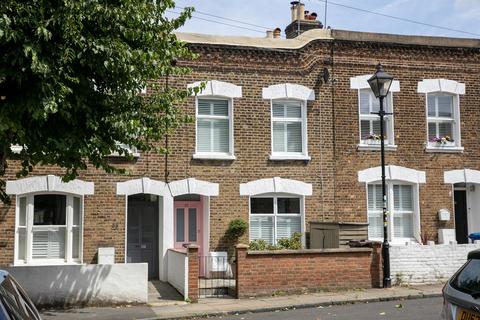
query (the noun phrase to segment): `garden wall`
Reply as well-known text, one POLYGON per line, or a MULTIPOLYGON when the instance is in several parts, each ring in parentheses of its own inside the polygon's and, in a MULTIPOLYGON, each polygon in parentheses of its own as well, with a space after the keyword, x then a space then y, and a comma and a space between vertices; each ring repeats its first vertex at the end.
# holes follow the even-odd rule
POLYGON ((261 251, 249 251, 245 245, 237 245, 236 262, 237 297, 242 298, 255 296, 270 295, 281 292, 290 293, 301 292, 305 290, 360 288, 367 288, 378 287, 380 283, 381 261, 381 245, 375 244, 374 248, 351 248, 295 250, 261 251))

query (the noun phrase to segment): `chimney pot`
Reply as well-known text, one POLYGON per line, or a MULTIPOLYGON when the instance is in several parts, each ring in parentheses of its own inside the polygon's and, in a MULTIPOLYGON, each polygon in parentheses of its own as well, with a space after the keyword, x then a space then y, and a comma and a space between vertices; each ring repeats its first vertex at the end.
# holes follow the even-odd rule
POLYGON ((273 34, 273 38, 280 38, 281 34, 281 30, 280 28, 276 28, 275 30, 274 28, 273 34))
POLYGON ((292 1, 291 4, 291 22, 295 21, 297 17, 297 6, 299 2, 300 1, 292 1))
POLYGON ((273 31, 271 30, 267 30, 266 33, 266 38, 272 39, 274 37, 273 35, 273 31))

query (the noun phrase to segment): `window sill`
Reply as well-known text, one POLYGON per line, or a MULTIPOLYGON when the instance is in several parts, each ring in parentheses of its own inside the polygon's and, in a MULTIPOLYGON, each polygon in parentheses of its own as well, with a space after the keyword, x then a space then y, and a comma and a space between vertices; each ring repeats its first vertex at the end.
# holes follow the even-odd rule
POLYGON ((464 149, 464 147, 450 146, 426 146, 425 151, 429 153, 463 153, 464 149))
MULTIPOLYGON (((117 152, 114 152, 107 156, 109 157, 113 157, 122 158, 126 157, 125 155, 121 155, 117 152)), ((140 153, 136 152, 133 152, 129 154, 134 158, 138 158, 140 157, 140 153)))
POLYGON ((222 154, 214 154, 216 153, 208 154, 199 154, 197 153, 192 156, 193 159, 216 160, 236 160, 236 158, 234 155, 222 154))
POLYGON ((20 267, 24 266, 26 267, 31 266, 47 266, 66 265, 81 265, 85 264, 79 261, 74 261, 68 262, 56 260, 50 261, 46 260, 42 260, 40 261, 36 261, 28 263, 29 264, 19 261, 16 262, 12 265, 16 267, 20 267))
MULTIPOLYGON (((357 150, 360 151, 380 151, 381 149, 381 145, 379 144, 358 144, 357 146, 357 150)), ((396 151, 397 149, 397 145, 384 145, 385 151, 396 151)))
POLYGON ((270 155, 269 158, 269 160, 276 161, 286 161, 291 160, 310 161, 311 159, 311 157, 307 155, 270 155))

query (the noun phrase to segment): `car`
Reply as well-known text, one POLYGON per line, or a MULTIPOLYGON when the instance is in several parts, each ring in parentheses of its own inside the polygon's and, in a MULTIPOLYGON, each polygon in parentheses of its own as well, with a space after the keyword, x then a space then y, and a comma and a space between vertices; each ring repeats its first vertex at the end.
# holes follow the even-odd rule
POLYGON ((443 289, 443 295, 444 301, 441 319, 454 320, 480 320, 480 250, 476 250, 469 253, 467 262, 458 270, 446 284, 443 289))
POLYGON ((41 320, 40 314, 28 296, 25 291, 9 272, 0 269, 0 320, 41 320))

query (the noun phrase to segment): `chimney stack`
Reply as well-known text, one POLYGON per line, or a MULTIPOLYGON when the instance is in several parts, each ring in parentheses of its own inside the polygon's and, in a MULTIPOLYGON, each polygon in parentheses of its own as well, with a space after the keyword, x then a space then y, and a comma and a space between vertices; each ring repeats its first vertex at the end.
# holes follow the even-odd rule
POLYGON ((320 21, 316 20, 317 16, 315 12, 310 13, 305 10, 305 5, 300 1, 291 1, 291 23, 286 27, 285 31, 287 39, 294 38, 304 32, 308 30, 315 29, 320 29, 324 27, 320 21))

